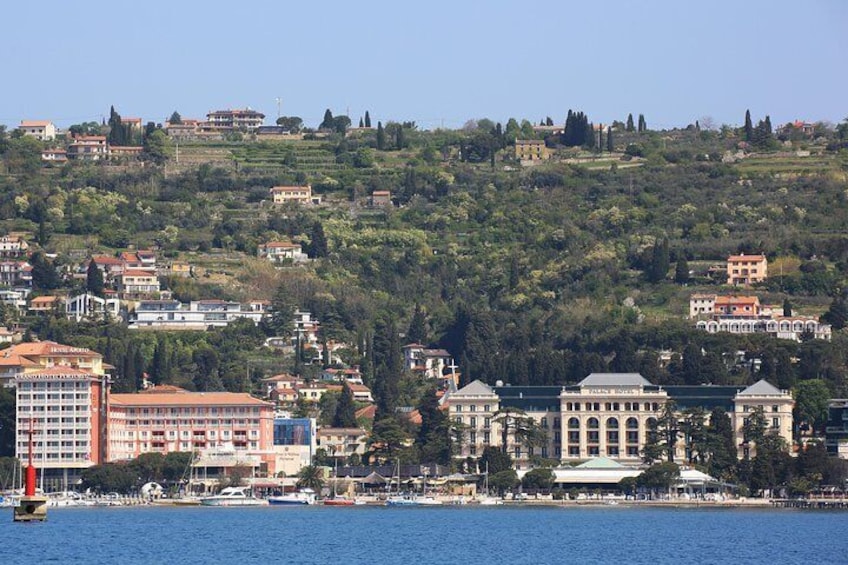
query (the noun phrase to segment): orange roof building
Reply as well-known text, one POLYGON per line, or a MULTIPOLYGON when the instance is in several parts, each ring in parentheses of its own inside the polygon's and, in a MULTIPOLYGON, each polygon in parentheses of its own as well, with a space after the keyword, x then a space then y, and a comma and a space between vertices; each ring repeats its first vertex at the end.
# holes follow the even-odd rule
POLYGON ((727 284, 732 285, 740 285, 745 286, 761 282, 766 280, 768 276, 768 263, 765 255, 760 254, 756 255, 748 255, 743 254, 729 256, 727 262, 727 284))

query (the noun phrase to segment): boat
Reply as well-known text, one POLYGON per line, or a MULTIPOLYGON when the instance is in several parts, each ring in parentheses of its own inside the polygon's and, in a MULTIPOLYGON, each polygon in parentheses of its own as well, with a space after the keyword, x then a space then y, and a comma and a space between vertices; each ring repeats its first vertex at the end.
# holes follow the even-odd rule
POLYGON ((503 505, 504 503, 502 499, 497 497, 493 497, 484 495, 477 497, 476 501, 481 505, 503 505))
POLYGON ((308 488, 303 488, 298 491, 290 493, 268 497, 267 502, 272 505, 310 505, 315 504, 316 498, 315 490, 308 488))
POLYGON ((406 493, 393 496, 391 496, 386 499, 386 506, 425 506, 442 505, 442 501, 436 499, 430 496, 419 495, 415 493, 406 493))
POLYGON ((201 498, 199 503, 204 506, 261 506, 268 505, 269 501, 257 498, 247 492, 249 487, 226 487, 219 494, 201 498))
POLYGON ((358 502, 354 499, 343 496, 334 496, 336 497, 328 498, 323 500, 323 505, 328 506, 350 506, 354 505, 358 502))

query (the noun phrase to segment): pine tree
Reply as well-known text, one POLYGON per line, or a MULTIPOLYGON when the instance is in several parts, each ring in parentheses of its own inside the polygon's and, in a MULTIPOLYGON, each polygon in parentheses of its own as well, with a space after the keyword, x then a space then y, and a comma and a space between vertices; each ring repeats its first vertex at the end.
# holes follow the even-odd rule
POLYGON ((32 267, 31 275, 32 277, 32 286, 34 290, 50 290, 58 288, 61 284, 61 280, 53 264, 40 252, 36 252, 32 257, 30 263, 32 267))
POLYGON ((371 128, 372 124, 370 116, 369 111, 366 111, 365 115, 364 124, 366 128, 371 128))
POLYGON ((86 291, 100 298, 103 294, 104 286, 103 275, 93 259, 89 263, 86 279, 86 291))
POLYGON ((625 130, 628 132, 634 132, 635 130, 633 117, 631 112, 627 117, 625 130))
POLYGON ((332 426, 336 428, 355 428, 357 425, 355 414, 356 410, 353 393, 347 382, 345 381, 341 395, 336 405, 336 409, 332 421, 332 426))
POLYGON ((386 134, 381 122, 378 121, 377 131, 376 136, 376 145, 378 150, 383 151, 386 149, 386 134))
POLYGON ((614 152, 614 148, 613 133, 611 128, 607 128, 607 151, 610 153, 614 152))
POLYGON ((169 123, 173 125, 177 125, 182 124, 182 122, 181 115, 176 111, 174 111, 170 117, 168 121, 169 123))
POLYGON ((359 124, 358 128, 363 128, 364 126, 364 120, 361 118, 360 117, 359 124))
POLYGON ((750 110, 746 110, 744 128, 744 138, 746 142, 752 142, 754 134, 753 129, 753 125, 750 113, 750 110))

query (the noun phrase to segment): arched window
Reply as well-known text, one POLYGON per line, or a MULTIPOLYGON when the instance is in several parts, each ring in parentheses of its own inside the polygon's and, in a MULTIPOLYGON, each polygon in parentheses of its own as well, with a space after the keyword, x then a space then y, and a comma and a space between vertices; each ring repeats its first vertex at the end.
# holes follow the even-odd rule
POLYGON ((571 429, 575 430, 579 430, 580 426, 580 423, 578 418, 573 417, 569 419, 568 424, 568 428, 571 429))
POLYGON ((626 426, 628 430, 638 430, 639 425, 637 419, 633 417, 626 419, 626 426))
POLYGON ((599 423, 598 419, 593 417, 588 420, 587 425, 588 428, 591 429, 596 430, 594 429, 599 429, 599 423))
POLYGON ((617 418, 611 417, 606 420, 606 425, 607 429, 612 430, 617 430, 619 427, 619 423, 617 418))

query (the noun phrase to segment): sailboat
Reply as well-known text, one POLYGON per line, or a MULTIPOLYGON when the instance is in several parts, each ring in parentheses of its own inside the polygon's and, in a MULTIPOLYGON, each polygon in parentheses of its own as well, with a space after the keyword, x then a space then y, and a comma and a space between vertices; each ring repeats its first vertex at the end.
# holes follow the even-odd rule
POLYGON ((351 506, 356 504, 355 499, 342 495, 337 494, 338 470, 338 459, 335 457, 334 464, 333 489, 331 497, 323 501, 324 506, 351 506))
POLYGON ((488 460, 486 463, 486 470, 484 476, 484 494, 477 497, 477 502, 482 505, 503 505, 503 500, 498 497, 493 497, 490 493, 488 479, 489 479, 488 460))
POLYGON ((414 492, 410 493, 402 493, 400 485, 400 462, 398 459, 397 470, 397 486, 398 488, 396 496, 389 496, 386 500, 386 506, 425 506, 442 505, 442 501, 438 500, 431 496, 426 496, 426 476, 423 487, 424 491, 421 496, 414 492))

